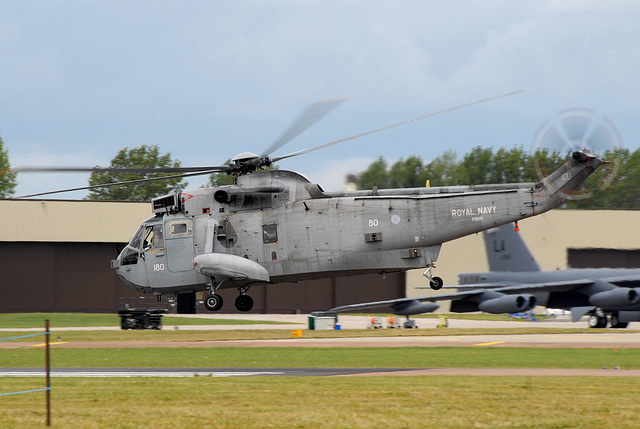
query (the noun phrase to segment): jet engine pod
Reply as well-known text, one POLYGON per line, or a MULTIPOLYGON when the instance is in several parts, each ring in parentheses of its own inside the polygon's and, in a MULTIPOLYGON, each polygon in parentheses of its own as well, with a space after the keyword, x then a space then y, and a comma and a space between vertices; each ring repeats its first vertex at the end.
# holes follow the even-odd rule
POLYGON ((535 296, 527 294, 520 295, 508 295, 483 301, 478 304, 478 310, 494 314, 509 313, 513 313, 531 310, 536 306, 536 300, 535 296))
POLYGON ((217 190, 214 194, 214 200, 219 203, 221 204, 225 204, 229 202, 230 201, 230 197, 229 193, 225 190, 219 189, 221 190, 217 190))
POLYGON ((589 302, 594 305, 602 307, 623 307, 633 305, 640 301, 640 295, 636 289, 634 289, 623 287, 620 287, 607 291, 597 293, 589 297, 589 302))
POLYGON ((432 312, 439 308, 439 304, 432 302, 421 302, 417 300, 413 300, 411 301, 392 305, 393 314, 407 316, 413 315, 417 314, 428 313, 432 312))

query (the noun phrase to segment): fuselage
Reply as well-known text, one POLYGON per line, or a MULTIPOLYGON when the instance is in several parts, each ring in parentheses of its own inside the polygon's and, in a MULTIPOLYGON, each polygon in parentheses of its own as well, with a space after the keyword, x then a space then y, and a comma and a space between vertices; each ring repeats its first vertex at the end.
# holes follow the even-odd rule
POLYGON ((263 171, 237 177, 234 185, 211 188, 198 188, 157 198, 152 201, 154 216, 143 222, 134 237, 112 265, 126 284, 145 292, 170 293, 205 290, 218 281, 224 287, 242 287, 256 283, 274 283, 359 274, 394 272, 433 266, 443 242, 532 216, 549 210, 563 200, 562 189, 576 186, 599 165, 568 161, 561 173, 559 169, 541 182, 504 185, 459 186, 327 193, 298 173, 284 170, 263 171), (226 254, 223 267, 219 258, 204 258, 208 254, 226 254), (266 275, 252 275, 262 269, 266 270, 266 275))

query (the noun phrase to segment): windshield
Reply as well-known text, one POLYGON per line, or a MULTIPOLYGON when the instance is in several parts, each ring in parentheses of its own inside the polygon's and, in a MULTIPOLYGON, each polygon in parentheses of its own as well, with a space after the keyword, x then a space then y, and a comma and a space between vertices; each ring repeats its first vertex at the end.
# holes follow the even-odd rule
POLYGON ((137 264, 140 251, 141 251, 142 240, 145 229, 144 223, 138 229, 133 237, 122 251, 119 256, 121 266, 122 265, 133 265, 137 264))
POLYGON ((135 249, 141 249, 142 240, 145 230, 145 226, 143 223, 138 229, 133 237, 127 245, 135 249))

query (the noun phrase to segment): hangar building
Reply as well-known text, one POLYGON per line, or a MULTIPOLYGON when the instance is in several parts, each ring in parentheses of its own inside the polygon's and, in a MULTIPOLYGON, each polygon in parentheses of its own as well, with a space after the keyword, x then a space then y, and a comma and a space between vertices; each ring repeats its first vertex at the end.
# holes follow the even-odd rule
MULTIPOLYGON (((207 312, 191 293, 179 295, 177 302, 157 304, 153 295, 146 295, 125 286, 110 267, 110 262, 131 238, 142 222, 153 215, 150 202, 67 201, 61 200, 0 200, 0 211, 5 219, 0 226, 0 312, 113 312, 127 304, 131 306, 167 306, 181 314, 197 311, 207 312)), ((405 297, 405 273, 386 274, 386 276, 370 275, 308 281, 297 283, 251 287, 251 295, 255 303, 253 312, 272 313, 310 312, 355 302, 405 297)), ((219 290, 226 303, 232 303, 238 292, 234 289, 219 290)), ((233 305, 224 305, 222 312, 237 312, 233 305)))
MULTIPOLYGON (((142 222, 152 215, 149 202, 115 202, 48 200, 0 200, 0 212, 4 215, 0 230, 0 312, 61 311, 96 312, 113 312, 127 304, 134 306, 143 301, 142 294, 125 286, 110 267, 110 260, 114 259, 142 222)), ((521 233, 543 269, 561 269, 569 267, 640 267, 640 211, 622 210, 553 210, 545 214, 520 222, 521 233)), ((406 273, 359 276, 252 287, 251 295, 256 303, 252 312, 265 313, 311 312, 353 303, 425 295, 431 292, 414 288, 427 283, 420 269, 406 273)), ((488 270, 482 235, 478 234, 446 243, 442 248, 435 272, 448 284, 456 284, 458 273, 488 270)), ((154 296, 147 296, 153 305, 165 305, 181 313, 208 311, 189 294, 184 294, 177 302, 156 304, 154 296)), ((220 291, 226 302, 233 302, 237 293, 234 288, 220 291)), ((236 312, 232 305, 226 305, 222 312, 236 312)))

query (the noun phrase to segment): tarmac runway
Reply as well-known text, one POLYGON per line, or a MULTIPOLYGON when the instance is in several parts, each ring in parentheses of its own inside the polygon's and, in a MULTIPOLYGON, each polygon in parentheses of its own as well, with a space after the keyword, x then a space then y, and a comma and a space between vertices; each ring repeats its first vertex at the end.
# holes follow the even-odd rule
MULTIPOLYGON (((549 376, 557 377, 562 376, 631 377, 640 377, 640 370, 606 369, 551 369, 529 368, 416 368, 412 369, 400 368, 55 368, 50 372, 50 377, 81 378, 127 378, 140 377, 163 378, 208 377, 220 378, 225 377, 272 376, 295 377, 395 376, 549 376)), ((0 377, 45 377, 45 371, 40 368, 0 368, 0 377)))
MULTIPOLYGON (((227 324, 221 325, 175 325, 164 323, 163 330, 243 330, 308 329, 308 314, 231 314, 205 313, 203 314, 179 314, 180 318, 234 320, 254 320, 256 324, 231 325, 227 324)), ((569 317, 564 316, 556 319, 540 319, 535 321, 518 319, 498 321, 456 319, 448 316, 448 324, 450 328, 523 328, 540 327, 547 328, 580 329, 588 327, 586 317, 573 324, 569 317)), ((365 329, 370 325, 372 316, 339 315, 338 322, 342 329, 365 329)), ((90 327, 57 327, 53 325, 52 331, 85 330, 120 330, 120 326, 90 327)), ((414 318, 419 328, 435 328, 439 323, 439 319, 429 318, 414 318)), ((0 331, 26 331, 41 332, 43 328, 26 328, 22 329, 10 328, 0 328, 0 331)), ((627 330, 640 329, 640 322, 631 322, 627 330)), ((387 325, 387 318, 382 317, 383 325, 387 325)), ((166 316, 175 316, 171 313, 166 316)))
MULTIPOLYGON (((256 376, 284 376, 293 377, 353 375, 371 374, 373 370, 378 373, 401 373, 405 371, 413 371, 417 369, 391 368, 378 368, 374 370, 367 368, 56 368, 51 371, 52 377, 151 377, 167 377, 171 378, 192 377, 233 377, 256 376)), ((0 368, 0 377, 45 377, 45 371, 41 368, 0 368)))
MULTIPOLYGON (((494 347, 581 348, 640 348, 640 332, 633 332, 634 325, 640 328, 640 323, 632 323, 628 329, 600 329, 588 334, 583 333, 569 334, 525 334, 503 335, 399 336, 349 338, 340 337, 330 338, 295 338, 264 340, 172 341, 131 341, 51 342, 55 348, 120 348, 143 347, 346 347, 494 347)), ((255 320, 256 324, 236 325, 164 325, 163 330, 212 330, 281 329, 285 330, 304 329, 308 328, 308 315, 266 314, 204 314, 202 315, 180 315, 193 318, 255 320), (279 322, 279 324, 265 324, 260 322, 279 322)), ((480 321, 457 319, 449 319, 449 328, 586 328, 586 320, 575 323, 566 318, 553 320, 548 319, 535 321, 521 320, 493 321, 480 321)), ((342 329, 366 329, 372 319, 368 316, 357 316, 341 315, 338 321, 342 329)), ((42 345, 41 337, 35 337, 33 342, 0 342, 0 349, 42 345)), ((417 324, 426 327, 435 327, 438 323, 437 319, 423 319, 417 319, 417 324)), ((58 328, 54 326, 51 329, 53 336, 58 332, 81 329, 72 327, 58 328)), ((89 330, 118 330, 120 327, 82 328, 89 330)), ((25 329, 30 332, 35 330, 25 329)))
MULTIPOLYGON (((261 340, 223 340, 201 341, 130 341, 52 342, 51 347, 56 348, 174 348, 178 347, 195 348, 220 347, 297 347, 332 348, 378 348, 401 347, 524 347, 547 348, 640 348, 640 333, 628 333, 609 332, 600 334, 536 334, 514 335, 467 335, 445 336, 398 336, 386 337, 296 338, 261 340)), ((44 346, 41 339, 37 342, 0 342, 0 349, 44 346)))

